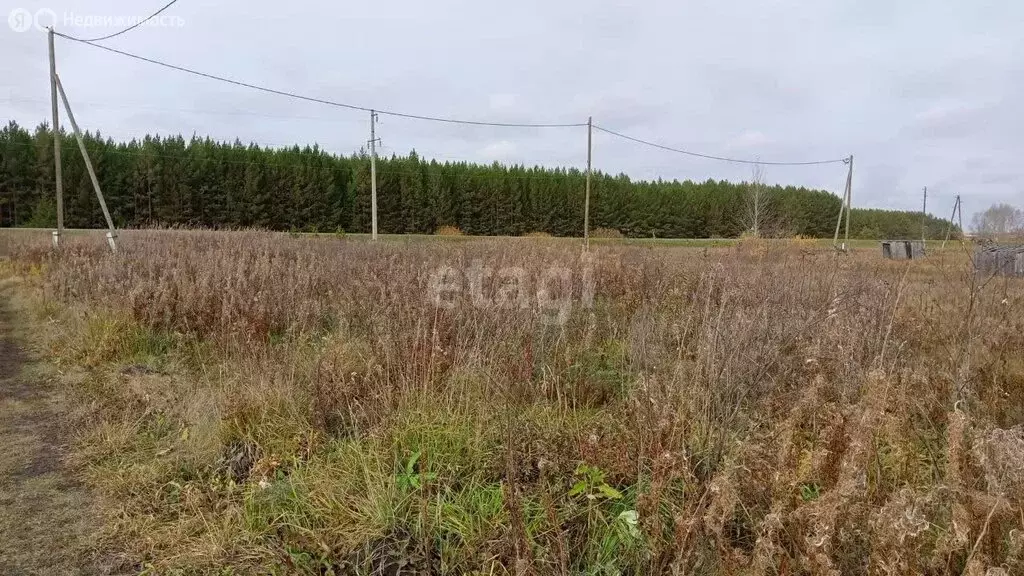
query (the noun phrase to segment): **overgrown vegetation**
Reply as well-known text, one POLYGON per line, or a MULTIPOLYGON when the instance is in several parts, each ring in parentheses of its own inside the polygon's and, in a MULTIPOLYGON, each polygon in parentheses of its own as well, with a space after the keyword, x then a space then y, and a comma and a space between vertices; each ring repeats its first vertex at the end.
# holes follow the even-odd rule
POLYGON ((1011 574, 1024 571, 1024 287, 1019 280, 977 278, 959 248, 908 264, 881 260, 872 252, 837 255, 800 243, 748 240, 728 249, 695 249, 600 246, 582 260, 577 247, 541 238, 432 243, 370 243, 258 233, 126 232, 119 255, 110 255, 100 240, 72 236, 59 254, 49 251, 44 235, 0 235, 4 274, 22 277, 54 354, 82 408, 75 451, 88 485, 117 505, 100 545, 121 551, 125 565, 151 573, 440 574, 1011 574), (531 281, 560 266, 574 283, 523 306, 501 305, 505 275, 491 274, 439 306, 430 285, 441 268, 465 269, 476 265, 523 270, 531 281), (544 304, 574 302, 560 325, 544 304))
MULTIPOLYGON (((87 145, 117 228, 176 226, 220 228, 254 227, 297 232, 371 231, 370 162, 367 155, 337 156, 315 147, 270 148, 198 138, 151 136, 125 143, 86 134, 87 145)), ((379 231, 390 234, 430 234, 441 228, 457 228, 468 235, 515 236, 541 231, 555 236, 583 236, 585 173, 572 169, 437 162, 413 154, 403 157, 381 158, 378 165, 379 231)), ((630 237, 687 238, 737 237, 751 226, 746 220, 747 186, 723 181, 632 181, 627 176, 596 173, 591 201, 591 227, 615 231, 630 237)), ((54 227, 55 222, 52 132, 44 124, 31 133, 12 122, 0 130, 0 226, 54 227)), ((832 193, 788 186, 761 186, 763 210, 759 217, 763 235, 832 237, 841 201, 832 193)), ((62 151, 67 226, 74 228, 103 228, 104 222, 74 138, 64 137, 62 151)), ((850 232, 898 238, 918 238, 921 232, 920 213, 853 210, 850 232)), ((944 221, 929 217, 928 237, 943 238, 947 228, 944 221)))

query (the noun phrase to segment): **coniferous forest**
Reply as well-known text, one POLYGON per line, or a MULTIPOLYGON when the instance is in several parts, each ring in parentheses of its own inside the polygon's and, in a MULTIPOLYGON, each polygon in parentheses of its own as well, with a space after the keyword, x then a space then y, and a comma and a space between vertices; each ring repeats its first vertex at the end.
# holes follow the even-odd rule
MULTIPOLYGON (((198 138, 148 136, 140 141, 116 142, 97 134, 86 134, 87 147, 117 227, 182 226, 213 228, 253 227, 280 230, 367 233, 371 228, 369 155, 337 156, 315 147, 277 149, 198 138)), ((394 234, 430 234, 447 225, 473 235, 519 235, 538 231, 557 236, 582 236, 585 174, 575 169, 437 162, 412 154, 378 159, 379 231, 394 234)), ((629 237, 690 238, 736 237, 749 228, 743 218, 749 202, 748 184, 719 181, 634 181, 624 175, 594 174, 591 201, 591 228, 614 229, 629 237)), ((13 122, 0 130, 0 227, 53 227, 56 220, 52 133, 45 123, 31 132, 13 122)), ((771 216, 765 233, 778 236, 832 237, 841 200, 834 193, 789 186, 773 186, 763 212, 771 216)), ((103 217, 72 133, 61 139, 66 226, 70 228, 101 228, 103 217)), ((861 238, 913 238, 921 235, 921 212, 856 209, 851 214, 851 235, 861 238)), ((941 237, 946 234, 947 221, 928 217, 928 236, 941 237)))

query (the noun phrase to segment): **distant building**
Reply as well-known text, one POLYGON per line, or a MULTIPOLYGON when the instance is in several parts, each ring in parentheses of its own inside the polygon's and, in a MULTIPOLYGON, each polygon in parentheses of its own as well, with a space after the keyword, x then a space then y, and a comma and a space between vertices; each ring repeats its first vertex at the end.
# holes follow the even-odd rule
POLYGON ((924 242, 919 240, 887 240, 881 242, 882 254, 885 259, 902 260, 919 259, 924 258, 926 254, 924 242))

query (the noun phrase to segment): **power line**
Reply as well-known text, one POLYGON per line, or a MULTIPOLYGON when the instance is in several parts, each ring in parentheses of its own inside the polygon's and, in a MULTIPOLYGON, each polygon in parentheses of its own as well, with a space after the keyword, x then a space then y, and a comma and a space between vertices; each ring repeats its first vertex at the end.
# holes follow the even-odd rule
MULTIPOLYGON (((241 110, 208 110, 188 108, 175 108, 128 104, 84 102, 76 102, 76 106, 112 110, 139 110, 211 115, 218 116, 247 116, 287 120, 313 120, 323 122, 335 122, 350 123, 356 121, 323 116, 307 116, 270 114, 241 110)), ((421 148, 412 149, 421 156, 436 160, 471 163, 483 166, 496 161, 505 166, 510 163, 495 159, 471 159, 456 154, 444 153, 424 153, 421 148)), ((257 144, 267 148, 285 149, 303 145, 296 143, 282 143, 260 140, 239 138, 245 144, 257 144)), ((48 99, 12 97, 10 98, 0 98, 0 102, 15 103, 50 104, 48 99)), ((402 151, 390 146, 382 144, 378 138, 378 149, 386 149, 388 154, 405 155, 402 151)), ((209 138, 218 143, 233 144, 233 139, 209 138)), ((522 165, 524 162, 511 162, 515 165, 522 165)), ((315 142, 323 148, 325 143, 315 142)), ((582 168, 570 166, 570 168, 582 169, 582 168)), ((201 140, 208 138, 202 136, 201 140)))
MULTIPOLYGON (((287 120, 313 120, 321 122, 355 122, 355 120, 335 118, 327 116, 311 116, 272 114, 242 110, 209 110, 190 108, 174 108, 133 104, 82 102, 76 102, 76 107, 85 107, 114 110, 138 110, 168 112, 222 116, 246 116, 287 120)), ((15 103, 49 104, 49 99, 13 97, 9 98, 0 98, 0 102, 15 103)))
POLYGON ((730 158, 711 155, 688 151, 667 146, 633 137, 604 128, 595 124, 593 128, 614 136, 637 143, 664 150, 695 157, 744 164, 784 166, 796 166, 819 165, 842 163, 847 163, 849 159, 847 158, 817 161, 791 162, 781 162, 761 161, 730 158))
POLYGON ((352 110, 367 112, 373 112, 394 117, 455 124, 501 127, 530 128, 557 128, 584 127, 587 123, 513 123, 474 121, 420 115, 384 110, 376 110, 371 108, 343 103, 271 88, 207 73, 145 57, 99 44, 93 41, 80 39, 58 32, 54 32, 57 36, 137 60, 201 77, 280 96, 352 110))
POLYGON ((97 42, 107 40, 119 36, 135 29, 157 16, 179 1, 177 0, 172 0, 148 17, 125 29, 115 33, 101 37, 88 39, 74 38, 67 36, 67 38, 82 42, 97 42))

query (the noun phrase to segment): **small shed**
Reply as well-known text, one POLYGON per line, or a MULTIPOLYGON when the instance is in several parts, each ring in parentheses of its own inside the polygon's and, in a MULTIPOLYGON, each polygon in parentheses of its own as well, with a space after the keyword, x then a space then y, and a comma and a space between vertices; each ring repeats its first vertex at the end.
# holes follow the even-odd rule
POLYGON ((883 257, 887 259, 900 260, 920 259, 925 257, 925 242, 916 240, 888 240, 881 243, 883 257))
POLYGON ((997 275, 1019 277, 1024 277, 1024 245, 1016 246, 992 246, 979 249, 975 254, 975 266, 978 271, 987 275, 997 275))

